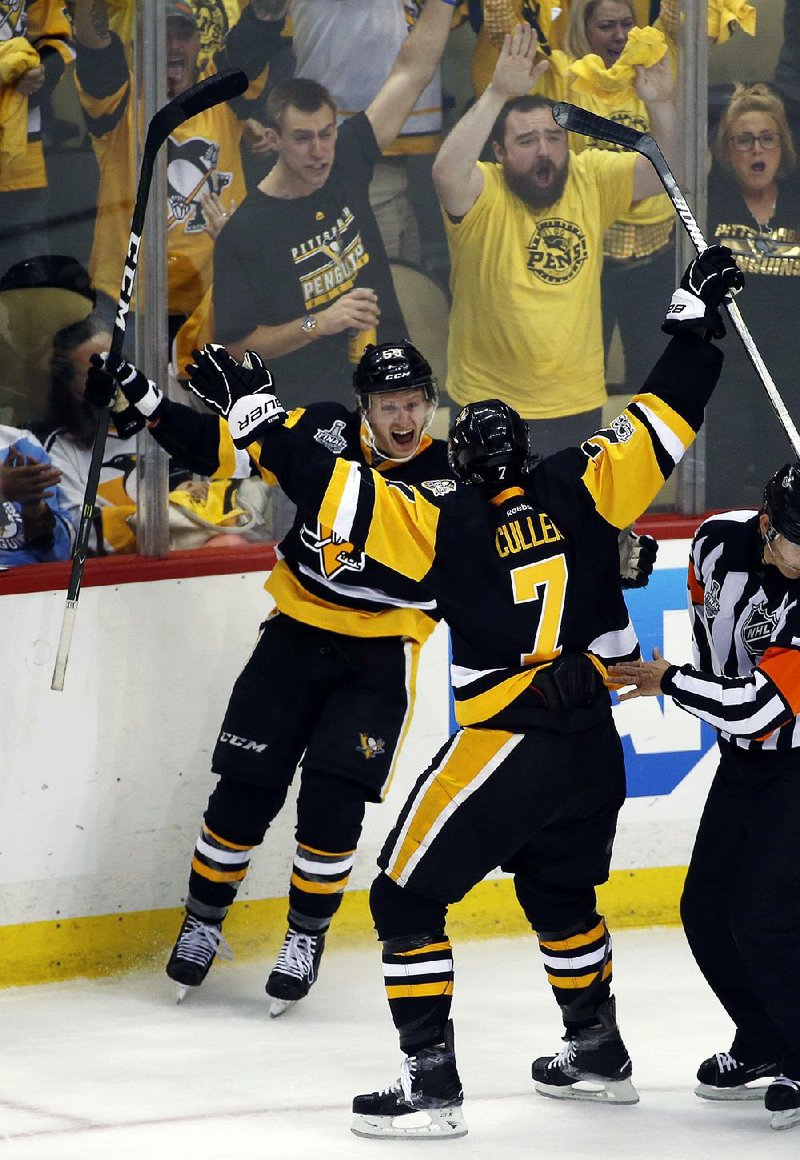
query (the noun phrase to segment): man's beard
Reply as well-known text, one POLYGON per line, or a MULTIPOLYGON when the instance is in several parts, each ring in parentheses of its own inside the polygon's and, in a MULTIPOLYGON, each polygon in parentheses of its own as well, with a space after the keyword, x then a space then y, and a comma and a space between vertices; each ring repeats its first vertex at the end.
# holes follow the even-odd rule
POLYGON ((506 184, 511 191, 526 204, 537 211, 548 208, 555 204, 563 195, 568 175, 568 157, 564 163, 562 168, 558 169, 551 161, 539 163, 539 166, 548 165, 554 173, 552 181, 546 188, 540 188, 534 184, 529 173, 522 173, 512 172, 504 166, 504 173, 506 184))

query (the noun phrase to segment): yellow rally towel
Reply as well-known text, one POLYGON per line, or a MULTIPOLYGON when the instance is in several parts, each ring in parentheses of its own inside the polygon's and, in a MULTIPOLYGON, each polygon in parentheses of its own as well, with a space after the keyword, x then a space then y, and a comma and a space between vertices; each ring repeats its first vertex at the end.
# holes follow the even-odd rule
POLYGON ((635 70, 637 66, 648 68, 659 62, 667 52, 667 42, 662 32, 650 26, 642 28, 635 27, 630 30, 625 48, 619 58, 610 69, 606 69, 601 58, 594 54, 588 54, 572 64, 570 71, 574 77, 573 86, 575 92, 590 94, 602 101, 613 104, 621 91, 632 87, 636 75, 635 70))
POLYGON ((28 114, 28 99, 17 91, 16 82, 26 73, 40 64, 39 54, 24 37, 15 37, 0 43, 0 162, 7 164, 26 153, 28 138, 27 126, 28 114))
POLYGON ((708 35, 717 44, 723 43, 729 39, 738 26, 749 35, 754 36, 756 29, 756 10, 745 0, 709 0, 708 13, 708 35))

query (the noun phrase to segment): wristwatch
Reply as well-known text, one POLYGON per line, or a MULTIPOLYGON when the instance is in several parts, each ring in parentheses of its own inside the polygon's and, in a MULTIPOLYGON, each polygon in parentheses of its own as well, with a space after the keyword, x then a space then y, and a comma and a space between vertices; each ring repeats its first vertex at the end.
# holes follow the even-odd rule
POLYGON ((312 314, 307 314, 301 322, 301 329, 304 334, 309 335, 315 331, 317 324, 316 317, 312 314))

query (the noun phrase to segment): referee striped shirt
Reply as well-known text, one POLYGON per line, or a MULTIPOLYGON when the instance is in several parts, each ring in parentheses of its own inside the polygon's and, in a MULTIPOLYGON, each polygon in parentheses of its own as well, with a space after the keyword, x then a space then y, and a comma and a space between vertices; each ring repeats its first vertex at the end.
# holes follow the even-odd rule
POLYGON ((800 705, 800 580, 787 580, 774 566, 763 564, 763 545, 757 513, 747 509, 710 517, 699 527, 692 544, 688 575, 688 597, 693 639, 693 664, 668 669, 661 686, 681 707, 714 726, 722 738, 743 749, 781 752, 800 747, 800 731, 796 720, 800 705))

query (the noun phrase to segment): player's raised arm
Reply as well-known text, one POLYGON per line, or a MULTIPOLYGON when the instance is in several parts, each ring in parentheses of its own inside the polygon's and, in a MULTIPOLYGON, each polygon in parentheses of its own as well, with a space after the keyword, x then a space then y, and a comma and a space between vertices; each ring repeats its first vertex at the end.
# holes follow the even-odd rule
POLYGON ((646 510, 696 437, 704 418, 705 409, 722 368, 722 351, 707 340, 725 335, 719 308, 728 294, 741 288, 745 279, 728 248, 714 245, 691 261, 672 297, 662 329, 676 337, 665 349, 643 386, 621 413, 605 430, 594 433, 582 446, 589 459, 583 480, 602 516, 619 529, 629 525, 646 510))

